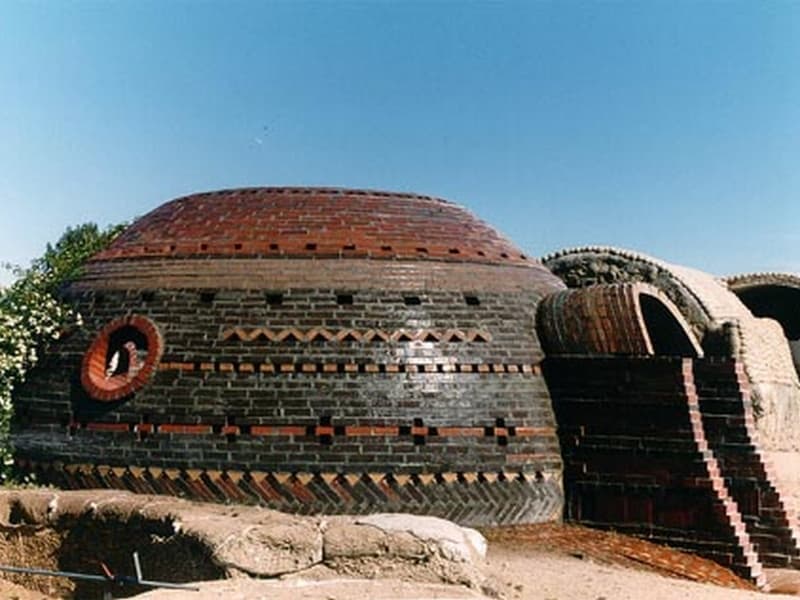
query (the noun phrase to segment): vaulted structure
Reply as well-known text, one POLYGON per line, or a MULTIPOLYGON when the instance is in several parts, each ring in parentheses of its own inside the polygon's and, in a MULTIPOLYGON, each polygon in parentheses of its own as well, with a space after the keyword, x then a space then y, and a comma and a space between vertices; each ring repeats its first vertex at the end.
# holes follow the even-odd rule
POLYGON ((211 501, 249 502, 300 513, 402 511, 442 516, 470 525, 525 523, 567 519, 647 537, 708 556, 764 588, 764 567, 800 566, 800 532, 767 451, 796 451, 800 446, 800 279, 786 274, 747 275, 724 280, 634 252, 606 247, 575 248, 535 260, 460 206, 428 196, 337 189, 255 188, 198 194, 171 201, 139 219, 90 263, 62 294, 83 316, 84 324, 54 342, 15 399, 14 441, 20 466, 44 481, 67 487, 102 487, 178 495, 211 501))

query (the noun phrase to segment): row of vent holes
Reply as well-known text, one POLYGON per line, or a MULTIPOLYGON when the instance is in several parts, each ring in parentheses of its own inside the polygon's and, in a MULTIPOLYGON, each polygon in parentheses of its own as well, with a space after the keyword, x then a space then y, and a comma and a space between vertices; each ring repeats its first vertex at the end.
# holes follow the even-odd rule
MULTIPOLYGON (((341 247, 343 251, 356 251, 356 244, 348 244, 341 247)), ((307 243, 304 248, 309 251, 317 251, 317 243, 307 243)), ((416 251, 421 254, 429 254, 428 248, 423 247, 417 247, 416 251)), ((269 245, 269 251, 278 251, 280 246, 274 242, 269 245)), ((454 255, 462 253, 458 248, 449 248, 448 253, 454 255)), ((392 246, 382 245, 381 251, 389 252, 393 250, 392 246)), ((240 243, 234 243, 234 250, 242 250, 244 245, 240 243)), ((200 251, 208 251, 209 248, 207 244, 200 244, 200 251)), ((507 252, 501 252, 500 257, 506 259, 510 257, 507 252)), ((485 257, 486 253, 481 250, 477 250, 477 255, 485 257)), ((519 259, 527 260, 527 255, 521 254, 519 259)), ((173 245, 169 249, 174 252, 177 246, 173 245)))
MULTIPOLYGON (((266 296, 266 301, 269 306, 279 306, 283 304, 284 294, 276 293, 268 293, 266 296)), ((355 302, 353 294, 347 293, 336 294, 336 301, 338 305, 351 305, 355 302)), ((422 299, 418 296, 404 296, 403 299, 404 304, 410 306, 422 305, 422 299)), ((200 292, 200 300, 202 303, 209 304, 213 302, 216 296, 216 292, 200 292)), ((480 300, 477 296, 464 294, 465 303, 470 306, 476 306, 480 305, 480 300)), ((141 293, 141 299, 145 302, 152 302, 155 298, 155 292, 151 291, 146 291, 141 293)), ((104 301, 104 297, 99 294, 95 296, 95 302, 99 304, 104 301)))
MULTIPOLYGON (((283 294, 267 294, 266 298, 268 306, 281 306, 283 303, 283 294)), ((347 306, 353 304, 353 294, 336 294, 336 304, 343 306, 347 306)), ((407 306, 420 306, 423 300, 418 296, 403 296, 403 303, 407 306)), ((476 296, 464 294, 464 302, 469 306, 480 306, 481 300, 476 296)), ((200 292, 200 301, 209 304, 214 301, 216 295, 215 292, 200 292)), ((146 302, 152 301, 155 296, 152 292, 142 292, 142 299, 146 302)))
MULTIPOLYGON (((338 305, 352 305, 354 302, 354 295, 350 293, 341 293, 336 295, 336 301, 338 305)), ((283 302, 283 294, 267 294, 266 297, 267 304, 271 306, 280 306, 283 302)), ((418 296, 403 296, 403 303, 408 306, 417 306, 422 304, 422 299, 418 296)), ((480 305, 480 300, 477 296, 471 295, 464 295, 465 304, 472 306, 476 306, 480 305)), ((213 293, 201 293, 201 300, 205 302, 209 302, 213 301, 213 293), (206 297, 210 295, 210 298, 206 297)))

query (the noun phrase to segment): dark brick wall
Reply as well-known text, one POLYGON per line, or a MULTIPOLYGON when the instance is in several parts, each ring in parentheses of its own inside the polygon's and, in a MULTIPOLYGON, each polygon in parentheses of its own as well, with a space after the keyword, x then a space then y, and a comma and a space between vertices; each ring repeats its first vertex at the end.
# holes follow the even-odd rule
POLYGON ((705 435, 695 383, 694 361, 680 358, 576 357, 572 358, 547 358, 544 367, 557 417, 565 470, 566 517, 577 521, 639 535, 676 547, 690 550, 730 567, 746 578, 763 583, 762 566, 739 511, 725 484, 722 471, 705 435))
POLYGON ((708 359, 695 362, 695 377, 706 438, 720 465, 728 490, 737 504, 761 560, 768 567, 800 567, 800 533, 796 515, 784 505, 788 496, 781 493, 780 486, 771 465, 764 457, 759 443, 748 380, 741 362, 728 359, 708 359))
MULTIPOLYGON (((441 291, 356 289, 332 287, 312 289, 82 289, 77 287, 72 298, 86 325, 53 346, 17 396, 16 444, 21 463, 38 468, 42 477, 66 485, 81 486, 91 481, 106 486, 142 487, 143 476, 111 479, 97 475, 96 467, 180 469, 180 482, 191 479, 188 471, 233 472, 420 475, 453 474, 454 482, 413 480, 397 488, 431 498, 430 506, 406 496, 414 510, 453 517, 453 502, 464 502, 462 518, 474 523, 530 521, 560 518, 561 461, 548 392, 538 365, 542 357, 534 327, 537 294, 514 291, 441 291), (80 362, 96 332, 113 319, 132 313, 148 317, 159 327, 164 340, 164 356, 152 381, 130 397, 116 402, 99 402, 87 396, 79 381, 80 362), (385 337, 295 340, 316 328, 330 333, 380 330, 385 337), (282 340, 242 339, 227 334, 235 328, 298 332, 282 340), (51 464, 90 465, 95 480, 70 478, 51 464), (461 332, 448 342, 434 341, 449 331, 461 332), (436 484, 451 491, 434 502, 436 484), (458 486, 483 489, 466 495, 458 486)), ((373 497, 356 485, 357 502, 311 499, 303 510, 360 511, 403 508, 402 496, 373 497)), ((300 510, 278 492, 271 506, 300 510)), ((263 502, 265 497, 246 486, 235 493, 263 502)), ((181 488, 180 494, 203 497, 201 492, 181 488)))

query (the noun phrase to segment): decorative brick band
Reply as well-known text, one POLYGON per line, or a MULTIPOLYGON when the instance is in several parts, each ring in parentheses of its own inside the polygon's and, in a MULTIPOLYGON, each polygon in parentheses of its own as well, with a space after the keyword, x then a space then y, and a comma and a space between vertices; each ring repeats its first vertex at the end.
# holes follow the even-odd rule
POLYGON ((256 503, 280 510, 305 514, 366 514, 378 511, 402 511, 438 516, 471 526, 555 521, 560 518, 562 499, 559 483, 552 473, 539 471, 451 472, 404 474, 385 472, 344 473, 340 472, 278 472, 159 468, 153 467, 50 463, 18 460, 18 466, 36 474, 37 480, 68 489, 102 488, 123 489, 139 493, 171 495, 212 502, 256 503))
MULTIPOLYGON (((336 438, 365 437, 387 437, 412 436, 416 444, 423 444, 426 437, 454 438, 465 437, 494 437, 499 445, 506 445, 509 438, 527 438, 556 435, 553 427, 520 427, 506 424, 503 419, 498 419, 493 425, 479 426, 427 426, 422 424, 422 419, 415 419, 413 424, 403 425, 360 424, 356 425, 332 425, 329 420, 314 425, 296 424, 267 424, 199 423, 99 422, 71 421, 67 426, 73 434, 79 430, 142 435, 172 434, 205 435, 215 434, 228 437, 245 436, 263 437, 272 436, 305 436, 317 438, 318 443, 331 444, 336 438)), ((540 459, 544 456, 537 453, 536 458, 540 459)))
POLYGON ((471 329, 467 330, 453 329, 442 330, 424 329, 400 329, 389 332, 377 329, 368 329, 364 330, 350 329, 331 330, 323 328, 316 328, 305 330, 294 328, 275 330, 263 327, 236 327, 223 330, 221 334, 221 340, 285 342, 385 342, 419 342, 480 343, 491 342, 492 336, 488 331, 471 329))
POLYGON ((800 275, 790 273, 770 272, 765 273, 749 273, 726 277, 724 280, 730 289, 736 292, 753 287, 772 286, 781 286, 796 289, 800 289, 800 275))
POLYGON ((466 373, 489 374, 515 374, 541 376, 541 365, 520 364, 482 363, 467 364, 450 362, 446 363, 404 364, 390 363, 324 363, 312 362, 275 364, 271 362, 256 363, 246 362, 213 361, 203 362, 165 362, 158 364, 158 371, 199 371, 250 374, 258 373, 267 374, 316 373, 329 374, 346 373, 350 374, 373 373, 399 374, 404 373, 466 373))
POLYGON ((361 259, 314 260, 301 258, 235 258, 147 259, 89 262, 81 278, 70 284, 70 291, 148 289, 225 289, 232 290, 253 289, 254 281, 267 282, 272 290, 335 289, 375 289, 405 292, 425 292, 433 287, 440 291, 465 291, 520 292, 545 294, 564 285, 539 263, 533 262, 527 266, 492 265, 427 261, 381 261, 361 259))

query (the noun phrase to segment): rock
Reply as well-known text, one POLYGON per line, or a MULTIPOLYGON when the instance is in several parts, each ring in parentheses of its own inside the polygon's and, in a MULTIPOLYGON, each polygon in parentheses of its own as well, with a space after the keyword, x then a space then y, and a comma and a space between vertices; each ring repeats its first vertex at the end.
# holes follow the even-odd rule
POLYGON ((197 503, 169 497, 140 495, 111 490, 93 490, 70 492, 55 490, 16 490, 0 493, 0 522, 24 536, 21 527, 53 533, 54 546, 45 563, 57 568, 61 544, 70 542, 70 552, 77 551, 73 544, 86 542, 69 534, 80 530, 99 545, 91 550, 105 556, 124 555, 114 559, 128 561, 129 552, 152 553, 168 544, 173 554, 184 557, 173 567, 165 567, 164 561, 152 568, 164 577, 180 577, 176 581, 211 578, 219 575, 231 578, 289 577, 294 579, 347 577, 457 584, 478 588, 486 581, 480 567, 487 543, 480 533, 439 518, 404 514, 377 514, 366 516, 334 516, 325 518, 292 515, 257 507, 197 503), (114 548, 103 546, 112 540, 114 548))
POLYGON ((387 534, 379 528, 361 526, 353 522, 351 518, 343 517, 334 517, 324 525, 324 543, 323 558, 327 561, 343 558, 358 558, 385 554, 388 550, 387 534))
MULTIPOLYGON (((207 530, 197 532, 199 536, 204 536, 213 548, 216 562, 224 566, 230 566, 258 577, 269 577, 304 570, 322 561, 323 555, 323 536, 315 523, 279 513, 275 513, 272 523, 249 526, 237 530, 220 541, 216 532, 211 533, 207 530)), ((191 526, 185 531, 192 532, 191 526)))
POLYGON ((422 542, 435 543, 445 559, 465 562, 470 562, 478 557, 485 557, 487 545, 482 535, 476 530, 459 526, 454 523, 437 517, 421 516, 399 513, 384 513, 355 518, 355 523, 363 525, 370 525, 386 532, 407 532, 422 542))

